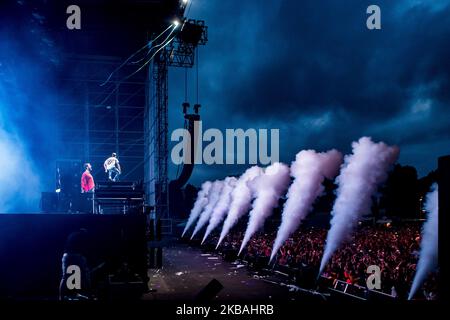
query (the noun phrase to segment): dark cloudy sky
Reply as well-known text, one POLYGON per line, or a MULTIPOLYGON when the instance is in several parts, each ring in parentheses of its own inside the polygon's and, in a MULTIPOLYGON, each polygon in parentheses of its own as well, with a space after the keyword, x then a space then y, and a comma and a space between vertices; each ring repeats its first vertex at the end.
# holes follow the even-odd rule
MULTIPOLYGON (((435 168, 438 156, 450 153, 450 1, 435 0, 431 1, 411 0, 382 1, 252 0, 240 1, 194 0, 189 14, 190 18, 204 19, 209 27, 209 43, 200 49, 200 102, 204 106, 202 113, 205 128, 280 128, 280 156, 282 161, 290 163, 300 149, 311 148, 322 150, 337 148, 346 153, 350 152, 351 142, 364 135, 401 147, 400 164, 416 166, 421 177, 435 168), (382 30, 369 31, 366 27, 366 9, 371 3, 381 7, 382 30)), ((171 129, 182 126, 179 106, 184 99, 184 70, 171 71, 171 129)), ((196 167, 192 182, 198 183, 204 180, 242 172, 246 167, 212 165, 196 167)), ((194 85, 189 93, 190 102, 195 102, 194 85)), ((195 73, 191 71, 188 76, 193 86, 195 73)))

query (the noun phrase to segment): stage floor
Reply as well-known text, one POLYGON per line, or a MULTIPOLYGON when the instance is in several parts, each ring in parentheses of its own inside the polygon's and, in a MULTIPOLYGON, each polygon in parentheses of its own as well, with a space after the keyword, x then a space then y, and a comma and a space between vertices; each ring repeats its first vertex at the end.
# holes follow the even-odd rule
POLYGON ((157 270, 153 269, 149 270, 149 287, 157 290, 156 292, 143 295, 143 300, 193 300, 198 293, 213 279, 218 280, 224 287, 217 295, 214 301, 237 300, 279 300, 288 298, 289 294, 288 288, 278 285, 266 282, 260 279, 254 278, 248 271, 246 267, 237 268, 238 265, 223 260, 221 256, 217 254, 203 254, 201 250, 197 248, 193 248, 185 244, 173 244, 163 249, 163 268, 157 270))

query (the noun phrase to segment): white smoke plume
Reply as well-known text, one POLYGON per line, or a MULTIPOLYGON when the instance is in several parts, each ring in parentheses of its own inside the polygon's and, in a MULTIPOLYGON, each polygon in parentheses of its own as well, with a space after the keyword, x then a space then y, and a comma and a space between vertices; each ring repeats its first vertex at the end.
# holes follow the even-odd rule
POLYGON ((375 143, 368 137, 361 137, 358 142, 352 142, 353 153, 346 156, 340 174, 336 180, 338 185, 337 194, 337 198, 334 204, 332 212, 331 226, 328 232, 324 254, 322 258, 319 275, 321 274, 328 261, 344 240, 351 235, 352 230, 360 217, 370 212, 371 204, 371 197, 377 190, 378 185, 385 181, 387 177, 388 170, 397 159, 399 152, 399 148, 389 146, 384 143, 375 143))
POLYGON ((217 203, 220 198, 220 196, 224 183, 225 182, 221 180, 217 180, 213 182, 208 198, 208 203, 204 208, 200 215, 200 217, 197 223, 193 233, 190 239, 194 239, 193 238, 198 232, 209 220, 213 211, 213 210, 217 203))
POLYGON ((266 168, 264 174, 256 178, 248 184, 255 197, 250 214, 248 225, 239 253, 240 254, 247 244, 250 239, 259 229, 263 227, 265 220, 272 214, 273 210, 278 204, 279 199, 281 198, 288 187, 290 182, 290 171, 287 165, 277 162, 266 168))
POLYGON ((427 216, 427 221, 424 223, 422 231, 421 250, 418 265, 417 263, 416 272, 409 295, 408 300, 411 300, 426 278, 429 272, 433 271, 438 266, 438 188, 437 184, 433 184, 431 193, 428 193, 425 207, 428 213, 427 216))
POLYGON ((40 196, 39 190, 41 188, 39 180, 30 158, 18 137, 3 129, 2 120, 0 118, 0 153, 2 154, 0 157, 0 188, 0 212, 13 212, 19 207, 18 202, 22 202, 22 206, 27 209, 37 207, 38 200, 40 196), (26 182, 22 186, 18 181, 26 182))
POLYGON ((291 165, 290 172, 294 180, 289 189, 287 195, 287 201, 285 202, 282 217, 282 222, 278 230, 276 239, 273 246, 270 261, 275 255, 282 245, 288 238, 299 226, 311 210, 314 202, 323 192, 324 188, 322 184, 325 178, 332 179, 338 174, 343 158, 341 153, 334 149, 324 153, 318 153, 313 150, 303 150, 296 155, 296 159, 291 165))
POLYGON ((230 204, 231 200, 231 194, 235 187, 237 179, 233 177, 226 177, 224 183, 224 184, 220 198, 213 210, 211 217, 202 242, 203 243, 214 229, 222 222, 229 209, 230 204))
POLYGON ((224 223, 219 240, 217 246, 218 247, 234 225, 238 222, 238 220, 250 210, 252 197, 252 192, 248 186, 248 182, 259 176, 263 174, 263 169, 257 166, 253 166, 245 171, 243 175, 239 178, 234 189, 231 194, 231 202, 229 211, 224 223))
POLYGON ((208 181, 207 181, 202 184, 201 189, 198 193, 197 198, 192 209, 186 225, 182 234, 182 238, 183 237, 189 228, 190 228, 200 215, 203 209, 208 203, 208 195, 212 186, 212 182, 208 181))

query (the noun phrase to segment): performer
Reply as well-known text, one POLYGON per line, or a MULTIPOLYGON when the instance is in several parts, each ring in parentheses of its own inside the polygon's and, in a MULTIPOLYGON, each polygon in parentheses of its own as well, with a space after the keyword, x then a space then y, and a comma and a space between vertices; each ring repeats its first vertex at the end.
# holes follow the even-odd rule
POLYGON ((81 192, 84 193, 90 193, 94 192, 95 184, 94 179, 91 173, 92 169, 92 167, 90 163, 85 163, 84 166, 85 170, 81 178, 81 192))
POLYGON ((116 153, 112 153, 111 157, 108 158, 104 163, 105 174, 107 171, 110 182, 111 181, 115 181, 113 182, 119 181, 119 177, 121 173, 121 168, 116 153))

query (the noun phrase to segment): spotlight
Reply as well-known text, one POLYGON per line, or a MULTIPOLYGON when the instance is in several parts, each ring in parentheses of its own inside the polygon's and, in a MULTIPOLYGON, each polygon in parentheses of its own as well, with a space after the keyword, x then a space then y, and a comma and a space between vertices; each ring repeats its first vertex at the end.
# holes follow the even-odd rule
POLYGON ((176 29, 179 25, 180 23, 178 20, 174 20, 173 23, 173 24, 176 29))
POLYGON ((182 0, 183 5, 184 4, 187 4, 189 0, 182 0))

